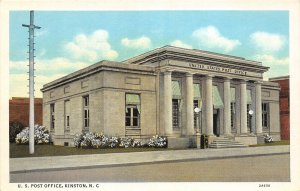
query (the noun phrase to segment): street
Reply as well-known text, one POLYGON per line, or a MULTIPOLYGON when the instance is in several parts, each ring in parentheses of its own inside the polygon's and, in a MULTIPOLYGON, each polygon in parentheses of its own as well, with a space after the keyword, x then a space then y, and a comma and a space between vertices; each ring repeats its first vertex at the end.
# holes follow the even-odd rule
POLYGON ((256 181, 273 182, 290 181, 290 158, 289 154, 277 154, 273 155, 249 157, 202 160, 148 164, 111 167, 107 167, 84 169, 71 170, 51 171, 42 172, 14 173, 10 174, 10 182, 14 183, 33 182, 208 182, 212 181, 219 182, 249 182, 256 181))

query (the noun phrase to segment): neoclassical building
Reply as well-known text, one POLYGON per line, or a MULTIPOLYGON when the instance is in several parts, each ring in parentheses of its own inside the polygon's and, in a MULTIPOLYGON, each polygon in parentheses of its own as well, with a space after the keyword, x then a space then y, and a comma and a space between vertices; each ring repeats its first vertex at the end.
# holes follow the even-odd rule
POLYGON ((169 46, 165 46, 121 62, 102 61, 46 84, 42 87, 43 97, 43 123, 51 132, 55 145, 72 145, 74 135, 83 131, 102 132, 107 135, 123 137, 127 136, 144 139, 157 134, 169 136, 169 144, 190 146, 194 141, 197 132, 208 135, 211 142, 219 137, 226 137, 240 142, 247 145, 256 144, 264 133, 270 134, 276 140, 280 140, 279 103, 279 87, 277 83, 263 81, 263 73, 270 69, 258 62, 239 57, 192 49, 186 49, 169 46))

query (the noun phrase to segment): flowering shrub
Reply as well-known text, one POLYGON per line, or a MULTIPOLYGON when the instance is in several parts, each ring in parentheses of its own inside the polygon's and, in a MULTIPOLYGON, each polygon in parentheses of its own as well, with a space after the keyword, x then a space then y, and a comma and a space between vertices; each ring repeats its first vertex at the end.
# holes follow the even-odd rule
POLYGON ((265 134, 263 135, 265 143, 269 143, 273 142, 273 140, 272 136, 268 135, 269 134, 265 134))
POLYGON ((121 147, 123 147, 127 148, 132 146, 133 148, 136 143, 137 142, 139 141, 136 141, 134 139, 127 137, 124 138, 122 138, 121 137, 120 142, 119 146, 121 147), (135 143, 134 145, 134 141, 135 141, 135 143))
POLYGON ((167 139, 166 137, 156 136, 158 135, 154 136, 149 140, 143 141, 136 140, 128 137, 123 138, 113 137, 108 137, 106 136, 102 133, 99 134, 90 132, 85 132, 87 133, 80 134, 76 134, 73 140, 74 142, 74 146, 80 148, 113 148, 120 147, 124 148, 133 147, 157 147, 161 148, 163 147, 167 147, 167 139))
POLYGON ((22 131, 24 126, 23 127, 22 123, 18 122, 10 122, 9 125, 9 142, 11 143, 15 142, 15 139, 17 135, 18 134, 22 131))
MULTIPOLYGON (((35 144, 46 144, 50 143, 50 136, 48 131, 44 126, 36 125, 34 127, 34 140, 35 144)), ((27 127, 24 129, 16 136, 15 140, 17 144, 28 144, 29 142, 29 127, 27 127)))
POLYGON ((167 139, 166 137, 155 135, 157 136, 153 136, 148 143, 148 146, 151 147, 161 147, 159 148, 167 147, 167 139))
POLYGON ((142 142, 138 140, 133 140, 132 143, 132 147, 143 147, 144 146, 142 142))
POLYGON ((73 139, 75 148, 76 147, 80 147, 81 142, 83 139, 83 135, 81 134, 76 134, 74 138, 73 139))

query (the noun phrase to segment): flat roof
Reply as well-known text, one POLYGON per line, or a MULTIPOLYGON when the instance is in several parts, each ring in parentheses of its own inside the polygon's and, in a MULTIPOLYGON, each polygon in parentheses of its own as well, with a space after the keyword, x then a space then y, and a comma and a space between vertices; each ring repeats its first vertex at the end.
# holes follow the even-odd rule
POLYGON ((196 49, 189 49, 167 45, 162 47, 161 47, 144 53, 133 57, 123 61, 123 62, 128 63, 133 63, 139 60, 144 60, 142 59, 146 58, 151 55, 154 55, 161 52, 168 51, 172 51, 176 52, 181 53, 197 56, 201 56, 214 59, 224 60, 236 62, 241 62, 250 64, 257 65, 261 66, 262 64, 261 62, 250 60, 248 60, 242 57, 235 56, 218 53, 207 51, 196 49))
POLYGON ((280 76, 271 78, 269 78, 269 81, 274 81, 285 80, 289 80, 290 76, 288 75, 284 76, 280 76))
POLYGON ((116 69, 123 70, 129 71, 128 70, 132 71, 147 72, 154 73, 155 69, 154 67, 148 66, 138 65, 134 65, 126 63, 110 61, 108 61, 104 60, 74 72, 57 79, 51 82, 44 84, 42 90, 41 88, 42 93, 46 89, 52 86, 55 86, 59 84, 63 85, 66 82, 73 81, 86 76, 94 73, 97 72, 105 70, 112 70, 116 69))

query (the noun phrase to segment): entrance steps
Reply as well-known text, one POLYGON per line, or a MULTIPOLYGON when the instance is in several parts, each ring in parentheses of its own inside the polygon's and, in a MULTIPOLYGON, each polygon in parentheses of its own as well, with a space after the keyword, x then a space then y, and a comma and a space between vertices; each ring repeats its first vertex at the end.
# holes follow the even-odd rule
POLYGON ((209 148, 240 148, 247 147, 247 146, 241 143, 225 137, 216 137, 214 141, 210 144, 209 143, 209 148))

